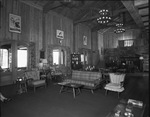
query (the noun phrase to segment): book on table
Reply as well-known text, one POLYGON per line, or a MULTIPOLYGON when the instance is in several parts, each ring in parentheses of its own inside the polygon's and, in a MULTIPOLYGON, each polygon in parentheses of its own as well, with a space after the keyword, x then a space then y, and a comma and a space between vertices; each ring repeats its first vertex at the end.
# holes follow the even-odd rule
POLYGON ((138 100, 130 99, 128 99, 128 105, 130 102, 133 106, 141 108, 143 107, 143 102, 138 100))

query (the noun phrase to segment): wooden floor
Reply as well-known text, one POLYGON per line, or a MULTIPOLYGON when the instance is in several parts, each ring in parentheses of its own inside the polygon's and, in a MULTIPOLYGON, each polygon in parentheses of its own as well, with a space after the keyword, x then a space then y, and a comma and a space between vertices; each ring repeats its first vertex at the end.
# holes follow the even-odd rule
MULTIPOLYGON (((125 87, 125 91, 122 93, 120 97, 126 99, 134 99, 139 100, 144 102, 145 105, 146 103, 146 108, 145 110, 144 117, 148 117, 149 115, 149 73, 129 73, 127 74, 126 74, 124 86, 125 87)), ((1 92, 5 95, 8 96, 12 97, 11 96, 15 95, 16 91, 15 93, 16 89, 13 87, 15 86, 4 86, 0 88, 1 92)))
POLYGON ((145 114, 146 116, 147 117, 148 114, 149 116, 149 74, 147 73, 133 73, 131 74, 127 74, 126 78, 125 79, 125 90, 123 94, 122 92, 122 98, 129 99, 129 98, 139 100, 144 102, 144 104, 146 104, 145 114))

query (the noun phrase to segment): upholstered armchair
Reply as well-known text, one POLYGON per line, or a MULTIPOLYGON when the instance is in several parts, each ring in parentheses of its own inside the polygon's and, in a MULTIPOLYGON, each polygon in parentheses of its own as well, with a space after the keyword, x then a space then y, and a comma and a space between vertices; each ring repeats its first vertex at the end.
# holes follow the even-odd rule
POLYGON ((111 91, 118 92, 118 99, 120 94, 120 93, 124 91, 124 84, 125 74, 115 73, 109 73, 110 80, 109 84, 108 82, 104 88, 106 90, 105 95, 107 94, 107 91, 111 91))
POLYGON ((45 86, 46 88, 46 83, 45 79, 40 79, 40 75, 38 70, 32 70, 30 71, 26 71, 25 74, 26 79, 27 83, 27 86, 35 88, 34 89, 34 93, 37 87, 45 86))

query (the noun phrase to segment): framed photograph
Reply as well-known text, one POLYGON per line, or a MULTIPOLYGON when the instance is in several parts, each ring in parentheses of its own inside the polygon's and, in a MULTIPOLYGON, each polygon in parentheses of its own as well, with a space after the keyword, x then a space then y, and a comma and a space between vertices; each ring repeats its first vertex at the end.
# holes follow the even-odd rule
POLYGON ((83 36, 83 45, 87 45, 87 36, 83 36))
POLYGON ((9 31, 12 32, 21 33, 21 16, 16 15, 12 14, 9 14, 9 31))
POLYGON ((64 31, 58 30, 56 30, 56 37, 60 39, 64 39, 64 31))

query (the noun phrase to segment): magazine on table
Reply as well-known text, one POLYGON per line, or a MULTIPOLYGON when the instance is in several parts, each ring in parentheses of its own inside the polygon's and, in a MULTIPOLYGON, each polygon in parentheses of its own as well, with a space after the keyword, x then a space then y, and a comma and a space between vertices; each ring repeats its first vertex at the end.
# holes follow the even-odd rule
POLYGON ((143 107, 143 102, 138 100, 130 99, 128 99, 128 105, 130 102, 133 106, 141 108, 143 107))

